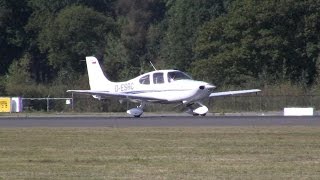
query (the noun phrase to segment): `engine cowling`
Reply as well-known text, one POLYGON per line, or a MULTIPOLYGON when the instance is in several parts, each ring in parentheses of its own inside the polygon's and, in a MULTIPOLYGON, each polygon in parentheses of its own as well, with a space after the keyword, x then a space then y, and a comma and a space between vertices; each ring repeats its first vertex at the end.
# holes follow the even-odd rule
POLYGON ((143 114, 143 110, 139 108, 133 108, 128 110, 127 109, 127 113, 134 116, 135 117, 139 117, 143 114))

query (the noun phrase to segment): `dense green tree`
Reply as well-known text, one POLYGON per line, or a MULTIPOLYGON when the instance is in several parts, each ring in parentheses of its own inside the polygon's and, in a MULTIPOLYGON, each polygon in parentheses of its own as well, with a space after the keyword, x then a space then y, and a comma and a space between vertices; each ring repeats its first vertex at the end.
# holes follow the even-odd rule
POLYGON ((112 34, 110 34, 107 40, 108 42, 105 55, 106 62, 104 65, 106 71, 106 75, 110 80, 115 81, 121 81, 129 79, 127 78, 133 76, 132 72, 130 72, 130 63, 131 61, 127 52, 128 51, 123 44, 119 36, 116 36, 112 34))
POLYGON ((117 18, 117 23, 119 27, 118 32, 112 39, 115 44, 116 48, 112 48, 112 47, 107 50, 106 57, 107 63, 111 68, 114 67, 122 74, 116 75, 122 80, 131 78, 145 71, 144 68, 146 66, 146 62, 150 60, 146 54, 148 53, 147 46, 148 41, 147 36, 149 28, 151 25, 160 21, 161 21, 164 16, 165 10, 165 5, 163 1, 145 0, 118 0, 115 6, 115 10, 117 18), (116 55, 118 52, 111 52, 112 49, 116 49, 120 50, 120 54, 116 55), (118 60, 113 59, 118 57, 118 60))
POLYGON ((164 41, 162 45, 162 57, 169 67, 174 67, 178 68, 182 70, 187 70, 190 66, 194 59, 193 48, 199 26, 208 21, 217 17, 226 12, 226 7, 229 1, 223 0, 217 0, 213 1, 209 0, 201 0, 197 1, 189 0, 177 0, 175 1, 167 1, 167 27, 167 31, 165 32, 164 41))
POLYGON ((93 0, 65 0, 61 1, 51 0, 29 0, 28 3, 31 8, 39 14, 45 13, 47 12, 51 14, 57 14, 61 10, 68 6, 75 5, 84 5, 84 6, 92 8, 99 12, 109 15, 113 14, 112 9, 112 4, 113 4, 115 0, 97 0, 91 1, 93 0))
POLYGON ((47 95, 47 88, 41 85, 38 85, 32 78, 30 74, 30 66, 31 58, 29 54, 25 54, 21 59, 17 60, 16 60, 10 65, 8 74, 5 81, 6 93, 11 96, 33 97, 43 97, 47 95))
POLYGON ((307 1, 271 1, 240 0, 234 2, 230 8, 228 14, 208 23, 201 28, 195 49, 198 59, 193 65, 193 71, 196 76, 216 83, 225 84, 233 84, 238 85, 252 82, 252 78, 259 78, 264 82, 284 81, 289 80, 305 84, 312 84, 316 74, 315 70, 316 66, 316 62, 319 54, 319 35, 315 32, 319 32, 319 12, 320 2, 311 0, 307 1), (205 77, 207 73, 210 77, 205 77))
POLYGON ((5 0, 0 0, 0 59, 0 75, 4 75, 8 71, 8 67, 15 58, 19 58, 23 52, 26 45, 27 36, 24 30, 24 26, 28 21, 28 17, 30 16, 31 12, 27 5, 27 1, 23 0, 19 1, 5 0))
MULTIPOLYGON (((28 5, 32 10, 32 14, 25 29, 27 30, 30 39, 29 46, 27 51, 33 55, 32 61, 31 72, 36 81, 42 83, 48 83, 52 81, 59 73, 59 68, 50 65, 54 63, 48 61, 49 51, 50 47, 46 46, 46 41, 52 40, 50 33, 52 34, 52 29, 51 29, 54 25, 57 29, 57 21, 60 21, 60 25, 63 23, 60 16, 60 20, 56 19, 62 11, 67 7, 74 6, 78 6, 89 7, 92 11, 99 12, 99 16, 103 14, 108 17, 115 14, 112 11, 112 5, 115 0, 97 0, 93 1, 89 0, 76 0, 56 1, 50 0, 46 1, 40 0, 28 0, 28 5)), ((110 22, 104 22, 103 25, 99 24, 92 28, 93 29, 97 30, 97 28, 105 25, 110 22)), ((95 25, 95 23, 102 23, 95 20, 91 25, 95 25)), ((81 21, 86 19, 82 17, 82 19, 79 19, 79 24, 84 22, 80 22, 81 21)), ((75 66, 75 69, 81 70, 83 68, 75 66)), ((83 27, 78 27, 80 32, 81 29, 88 29, 83 27)), ((103 41, 104 38, 101 38, 98 42, 103 41)), ((91 13, 90 16, 94 16, 96 15, 91 13)), ((102 37, 105 33, 101 34, 102 37)), ((72 15, 77 15, 76 13, 72 15)), ((82 12, 86 13, 87 11, 82 12)))
POLYGON ((48 59, 53 66, 58 69, 71 68, 78 72, 84 72, 85 65, 80 60, 89 55, 95 55, 99 58, 102 57, 106 44, 106 36, 113 28, 113 20, 110 18, 90 8, 78 5, 67 7, 60 11, 58 15, 54 20, 52 24, 50 24, 40 33, 39 38, 40 49, 48 54, 48 59))

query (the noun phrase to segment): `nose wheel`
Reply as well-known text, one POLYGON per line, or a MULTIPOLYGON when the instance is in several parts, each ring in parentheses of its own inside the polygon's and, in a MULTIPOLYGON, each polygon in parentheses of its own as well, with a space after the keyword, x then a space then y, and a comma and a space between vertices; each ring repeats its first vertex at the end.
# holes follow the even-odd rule
POLYGON ((145 107, 145 103, 143 102, 141 102, 140 106, 138 106, 135 108, 134 108, 127 110, 127 113, 134 116, 134 117, 139 118, 143 113, 143 108, 145 107))
POLYGON ((206 112, 205 114, 197 114, 195 113, 191 115, 196 116, 206 116, 206 112))
POLYGON ((192 115, 195 116, 206 116, 207 112, 208 112, 208 108, 206 106, 199 102, 191 104, 190 104, 186 106, 188 109, 187 113, 192 115))

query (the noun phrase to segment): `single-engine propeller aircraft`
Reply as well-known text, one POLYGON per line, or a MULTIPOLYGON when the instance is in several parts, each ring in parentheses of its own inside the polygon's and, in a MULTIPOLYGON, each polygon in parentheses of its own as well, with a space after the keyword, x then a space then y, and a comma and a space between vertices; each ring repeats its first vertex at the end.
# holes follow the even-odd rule
POLYGON ((77 93, 91 95, 95 98, 102 99, 114 97, 119 99, 121 101, 126 100, 141 104, 135 108, 127 110, 127 113, 135 117, 139 117, 143 114, 143 110, 147 102, 148 103, 160 103, 167 104, 172 103, 181 104, 188 108, 188 114, 205 116, 208 111, 207 107, 200 102, 205 99, 205 98, 230 95, 250 93, 255 93, 260 91, 259 89, 219 92, 213 92, 215 86, 206 82, 193 80, 190 76, 178 70, 157 70, 143 74, 133 79, 123 82, 112 82, 106 78, 97 59, 92 56, 86 57, 87 70, 89 78, 90 90, 68 90, 67 92, 77 93))

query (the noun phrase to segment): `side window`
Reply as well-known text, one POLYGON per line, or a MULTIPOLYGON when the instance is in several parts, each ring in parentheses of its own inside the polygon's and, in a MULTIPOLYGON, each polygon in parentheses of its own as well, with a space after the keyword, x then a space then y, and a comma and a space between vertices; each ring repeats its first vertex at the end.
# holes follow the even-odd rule
POLYGON ((168 82, 173 82, 175 80, 176 76, 175 72, 170 72, 167 74, 168 82))
POLYGON ((153 76, 153 80, 154 84, 160 84, 164 83, 164 80, 163 73, 154 73, 153 76))
POLYGON ((150 84, 150 77, 151 76, 147 75, 142 77, 139 79, 140 84, 150 84))

